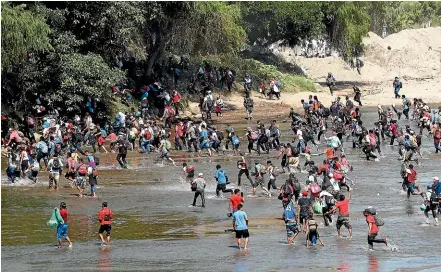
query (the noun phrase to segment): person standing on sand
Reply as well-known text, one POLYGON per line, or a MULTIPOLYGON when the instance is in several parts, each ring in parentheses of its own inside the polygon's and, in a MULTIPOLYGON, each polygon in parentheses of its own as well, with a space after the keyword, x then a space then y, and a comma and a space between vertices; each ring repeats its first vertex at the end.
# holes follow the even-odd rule
POLYGON ((106 231, 106 234, 107 246, 110 246, 110 239, 111 225, 111 221, 113 217, 112 211, 108 208, 108 203, 103 201, 102 206, 102 210, 99 211, 98 215, 98 219, 100 223, 99 233, 99 237, 100 237, 102 243, 101 246, 104 246, 105 242, 103 236, 104 231, 106 231))
POLYGON ((247 117, 245 119, 251 120, 252 118, 252 113, 254 105, 253 99, 252 99, 248 93, 247 93, 245 98, 243 104, 245 108, 247 113, 247 117))
POLYGON ((359 88, 357 86, 353 85, 353 89, 355 94, 354 97, 354 101, 358 102, 359 106, 362 106, 361 97, 361 92, 359 88))
POLYGON ((238 211, 236 211, 233 215, 233 224, 236 235, 237 243, 239 250, 241 249, 241 239, 244 238, 245 240, 243 249, 246 250, 248 249, 249 234, 248 227, 248 218, 246 213, 242 210, 243 206, 244 205, 240 204, 238 206, 238 211))
POLYGON ((338 216, 336 225, 338 234, 338 238, 341 238, 341 234, 340 230, 343 225, 348 229, 349 234, 349 238, 352 238, 352 226, 350 225, 349 216, 349 203, 351 196, 351 192, 348 192, 348 198, 346 198, 342 193, 339 197, 339 200, 331 210, 326 213, 326 215, 328 215, 332 213, 337 209, 339 209, 339 214, 338 216))

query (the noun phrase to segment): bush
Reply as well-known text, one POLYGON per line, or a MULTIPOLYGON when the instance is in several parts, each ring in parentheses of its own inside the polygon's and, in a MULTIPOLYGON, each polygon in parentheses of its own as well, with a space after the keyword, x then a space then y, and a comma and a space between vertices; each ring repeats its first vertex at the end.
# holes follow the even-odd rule
POLYGON ((242 77, 248 72, 252 77, 255 85, 254 87, 259 86, 261 81, 264 81, 268 86, 268 82, 274 77, 282 83, 281 88, 283 92, 317 91, 315 85, 311 80, 304 76, 286 73, 281 72, 275 65, 267 65, 253 59, 246 59, 235 56, 227 55, 214 55, 210 56, 200 57, 192 59, 192 64, 196 66, 200 65, 204 60, 214 67, 227 67, 236 72, 236 83, 242 83, 242 77))

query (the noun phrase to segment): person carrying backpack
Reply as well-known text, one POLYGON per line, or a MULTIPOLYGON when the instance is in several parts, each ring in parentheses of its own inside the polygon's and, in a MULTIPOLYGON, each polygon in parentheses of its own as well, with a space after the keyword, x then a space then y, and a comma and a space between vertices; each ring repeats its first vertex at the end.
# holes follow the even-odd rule
POLYGON ((62 171, 63 165, 61 161, 56 154, 51 160, 50 160, 48 164, 47 169, 50 172, 49 177, 49 189, 51 189, 53 184, 54 182, 55 184, 54 189, 57 190, 60 176, 60 174, 62 171))
POLYGON ((77 174, 76 175, 76 180, 75 185, 79 192, 79 197, 82 197, 85 187, 86 177, 88 173, 88 165, 83 162, 83 158, 80 157, 78 160, 79 160, 78 165, 76 169, 77 174))
POLYGON ((291 184, 290 180, 286 180, 285 183, 280 189, 279 199, 282 200, 282 204, 284 208, 292 201, 292 199, 294 192, 293 187, 291 184))
POLYGON ((378 234, 379 230, 379 226, 383 226, 381 225, 385 223, 377 216, 375 209, 371 208, 373 207, 368 207, 368 208, 364 210, 363 215, 365 216, 367 224, 368 224, 368 240, 369 250, 373 250, 373 243, 384 243, 387 247, 387 238, 379 239, 375 239, 378 234))

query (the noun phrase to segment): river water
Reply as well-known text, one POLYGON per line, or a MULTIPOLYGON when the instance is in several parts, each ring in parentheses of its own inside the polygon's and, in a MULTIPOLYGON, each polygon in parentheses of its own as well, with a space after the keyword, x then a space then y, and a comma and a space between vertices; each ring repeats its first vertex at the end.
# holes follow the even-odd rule
MULTIPOLYGON (((47 190, 47 173, 40 172, 40 184, 32 185, 24 181, 16 185, 8 185, 2 165, 2 229, 2 271, 255 271, 441 271, 440 247, 441 243, 441 227, 426 224, 424 215, 419 209, 421 197, 415 195, 407 203, 405 192, 401 190, 400 165, 397 146, 382 145, 384 156, 380 162, 367 162, 360 151, 350 149, 351 143, 347 142, 345 151, 355 170, 348 175, 355 183, 350 208, 354 237, 338 240, 335 225, 324 227, 320 217, 319 231, 326 246, 305 248, 303 233, 297 237, 295 245, 287 246, 284 223, 280 219, 282 211, 281 202, 276 198, 277 193, 270 199, 262 195, 255 198, 246 197, 244 209, 250 219, 250 249, 246 252, 237 249, 233 234, 224 231, 231 228, 231 220, 227 218, 228 195, 220 199, 215 199, 215 165, 220 163, 230 176, 230 182, 237 183, 236 157, 231 156, 194 158, 185 153, 171 153, 179 166, 184 160, 195 166, 197 172, 203 172, 208 182, 206 208, 190 207, 193 197, 188 185, 183 180, 181 167, 163 166, 154 160, 156 155, 129 154, 129 170, 121 170, 116 167, 115 154, 102 155, 99 182, 96 199, 88 197, 79 198, 67 182, 62 179, 63 187, 56 192, 47 190), (45 225, 53 207, 58 206, 61 201, 66 201, 69 212, 69 235, 73 242, 73 248, 56 249, 56 232, 45 225), (361 212, 369 205, 375 206, 386 222, 379 235, 388 237, 395 250, 391 250, 377 243, 374 251, 368 251, 367 238, 367 225, 361 212), (97 233, 99 227, 97 216, 102 201, 107 201, 114 214, 111 248, 101 247, 97 233)), ((441 176, 441 156, 434 154, 431 138, 423 137, 422 151, 424 158, 416 169, 422 189, 430 182, 432 176, 441 176)), ((251 156, 251 162, 258 160, 263 163, 269 158, 276 164, 280 164, 275 152, 268 155, 251 156)), ((363 118, 367 128, 372 127, 377 112, 365 111, 363 118)), ((291 139, 288 123, 282 123, 283 143, 291 139)), ((251 194, 248 180, 243 176, 245 195, 251 194)), ((288 176, 281 174, 276 182, 279 187, 288 176)), ((232 124, 237 129, 244 128, 247 123, 232 124)), ((318 165, 323 158, 313 157, 318 165)), ((410 121, 401 120, 399 124, 403 126, 410 121)), ((305 174, 299 174, 300 180, 304 180, 305 174)), ((240 147, 247 147, 243 139, 240 147)))

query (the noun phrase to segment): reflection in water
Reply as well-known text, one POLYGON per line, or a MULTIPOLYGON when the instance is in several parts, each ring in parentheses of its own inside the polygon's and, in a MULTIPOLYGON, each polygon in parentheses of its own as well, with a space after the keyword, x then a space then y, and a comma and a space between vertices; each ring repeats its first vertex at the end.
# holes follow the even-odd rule
POLYGON ((368 272, 375 272, 379 271, 378 268, 378 262, 377 258, 375 254, 369 254, 369 268, 368 272))
MULTIPOLYGON (((348 266, 347 260, 347 256, 344 254, 339 254, 339 265, 336 269, 336 270, 341 271, 350 271, 349 264, 348 266)), ((346 252, 349 246, 349 241, 341 239, 340 239, 337 244, 338 252, 346 252)))
POLYGON ((244 272, 249 271, 248 269, 247 262, 248 250, 237 250, 234 255, 235 265, 235 271, 240 272, 244 272))
POLYGON ((98 267, 100 272, 110 272, 112 267, 111 262, 110 256, 111 248, 109 247, 101 247, 100 252, 98 267))

